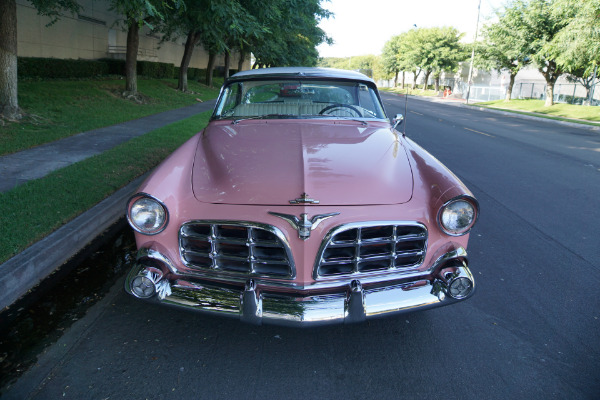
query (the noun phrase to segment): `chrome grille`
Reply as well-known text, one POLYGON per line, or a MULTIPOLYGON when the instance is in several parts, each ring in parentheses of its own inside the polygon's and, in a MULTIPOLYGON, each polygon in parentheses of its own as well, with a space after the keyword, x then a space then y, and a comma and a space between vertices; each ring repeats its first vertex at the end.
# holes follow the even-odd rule
POLYGON ((295 269, 289 246, 282 232, 270 225, 237 221, 192 221, 181 226, 179 233, 180 254, 185 265, 192 269, 200 271, 211 271, 233 275, 256 276, 290 279, 295 276, 295 269))
POLYGON ((320 249, 314 271, 314 278, 349 275, 364 274, 386 271, 410 270, 419 266, 423 261, 426 253, 427 231, 424 225, 414 222, 372 222, 368 223, 357 223, 340 226, 331 230, 326 236, 320 249))

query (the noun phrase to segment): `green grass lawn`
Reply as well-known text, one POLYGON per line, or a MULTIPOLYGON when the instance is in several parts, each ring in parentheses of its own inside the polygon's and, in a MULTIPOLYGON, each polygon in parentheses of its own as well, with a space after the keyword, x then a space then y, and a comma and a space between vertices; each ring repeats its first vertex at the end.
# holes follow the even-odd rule
POLYGON ((413 90, 408 87, 404 89, 402 89, 398 87, 394 88, 379 88, 380 91, 384 91, 393 93, 404 94, 420 96, 424 96, 429 97, 438 96, 440 92, 437 92, 433 90, 427 90, 417 89, 413 90))
POLYGON ((43 178, 26 183, 0 195, 0 264, 71 220, 158 164, 168 155, 207 124, 212 112, 205 112, 151 132, 129 141, 106 152, 54 172, 43 178))
POLYGON ((561 120, 568 120, 570 119, 581 120, 577 122, 600 122, 600 107, 596 106, 587 106, 564 104, 555 104, 550 107, 544 107, 544 100, 512 100, 508 102, 501 100, 471 104, 474 106, 479 106, 515 112, 532 113, 549 118, 561 120))
POLYGON ((5 155, 92 129, 108 126, 160 112, 193 104, 200 100, 214 99, 218 94, 219 88, 211 88, 194 81, 189 81, 189 89, 193 93, 183 93, 176 90, 177 79, 148 79, 138 78, 138 91, 144 96, 145 104, 140 104, 123 98, 119 95, 125 89, 125 81, 117 79, 81 80, 66 81, 62 80, 19 82, 19 105, 27 115, 23 120, 17 123, 9 123, 0 129, 0 155, 5 155))

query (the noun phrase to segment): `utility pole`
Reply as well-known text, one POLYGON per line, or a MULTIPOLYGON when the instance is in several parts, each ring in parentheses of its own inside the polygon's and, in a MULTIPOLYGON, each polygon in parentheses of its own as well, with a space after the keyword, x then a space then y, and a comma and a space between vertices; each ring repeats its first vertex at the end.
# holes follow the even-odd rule
POLYGON ((477 39, 480 14, 481 0, 479 0, 478 7, 477 20, 473 46, 468 77, 468 87, 466 101, 467 105, 469 102, 470 92, 473 70, 474 59, 475 53, 475 44, 477 39))

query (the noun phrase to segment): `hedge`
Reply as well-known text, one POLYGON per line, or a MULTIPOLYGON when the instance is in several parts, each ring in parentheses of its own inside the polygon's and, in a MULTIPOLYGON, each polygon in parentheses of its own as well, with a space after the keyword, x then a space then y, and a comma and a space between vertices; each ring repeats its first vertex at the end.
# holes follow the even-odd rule
POLYGON ((105 61, 91 60, 82 60, 64 59, 24 57, 19 57, 17 61, 18 73, 18 77, 43 78, 85 78, 105 75, 109 75, 109 66, 105 61))
POLYGON ((150 78, 172 78, 174 75, 174 65, 172 64, 157 62, 141 61, 137 61, 137 73, 138 75, 150 78))
MULTIPOLYGON (((125 61, 116 59, 84 60, 26 57, 18 57, 18 74, 19 78, 58 78, 62 79, 77 78, 91 78, 104 75, 125 75, 125 61)), ((147 61, 137 61, 137 75, 149 78, 178 78, 180 68, 168 63, 153 62, 147 61)), ((188 80, 195 80, 204 81, 206 74, 206 69, 192 68, 188 68, 188 80)), ((217 67, 214 72, 214 76, 223 76, 223 67, 217 67)), ((230 70, 230 74, 236 73, 236 70, 230 70)))
MULTIPOLYGON (((188 68, 188 73, 187 71, 188 79, 189 80, 197 80, 203 82, 206 76, 206 69, 192 68, 188 68)), ((179 77, 180 67, 174 67, 174 78, 178 79, 179 77)))

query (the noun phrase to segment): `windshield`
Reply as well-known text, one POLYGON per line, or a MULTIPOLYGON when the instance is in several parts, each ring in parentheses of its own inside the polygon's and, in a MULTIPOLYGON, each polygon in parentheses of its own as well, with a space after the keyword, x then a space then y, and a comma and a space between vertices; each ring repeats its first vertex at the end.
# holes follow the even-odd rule
POLYGON ((272 118, 301 118, 326 117, 380 119, 385 119, 385 114, 375 89, 362 82, 315 80, 250 80, 230 82, 224 89, 213 118, 217 119, 272 118))

